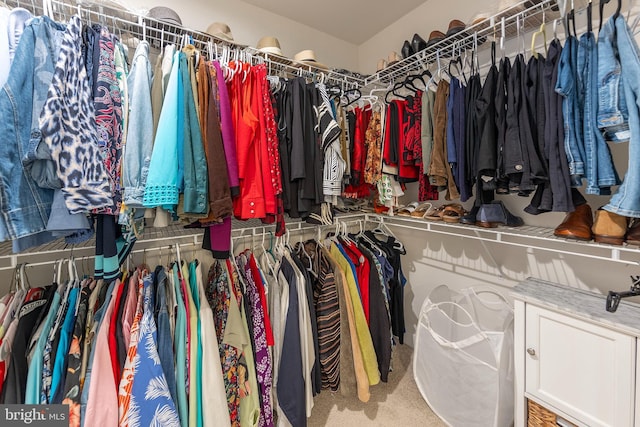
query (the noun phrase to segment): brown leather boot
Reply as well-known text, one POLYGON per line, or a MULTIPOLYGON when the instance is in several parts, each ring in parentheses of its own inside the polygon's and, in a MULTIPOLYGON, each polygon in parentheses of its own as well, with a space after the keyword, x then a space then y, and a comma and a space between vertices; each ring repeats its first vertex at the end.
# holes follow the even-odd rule
POLYGON ((626 243, 637 246, 640 246, 640 218, 634 218, 631 223, 627 232, 625 238, 626 243))
POLYGON ((595 214, 595 220, 592 229, 595 241, 601 243, 605 243, 617 245, 622 245, 627 231, 628 219, 627 217, 603 210, 597 210, 595 214))
POLYGON ((592 239, 593 216, 591 207, 587 204, 583 204, 576 207, 574 211, 567 214, 563 221, 554 231, 555 236, 572 239, 588 241, 592 239))

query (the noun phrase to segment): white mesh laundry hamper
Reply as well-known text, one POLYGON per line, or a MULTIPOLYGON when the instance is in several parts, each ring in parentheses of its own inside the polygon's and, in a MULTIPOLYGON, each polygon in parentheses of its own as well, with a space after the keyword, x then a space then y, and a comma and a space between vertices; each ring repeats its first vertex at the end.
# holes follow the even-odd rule
POLYGON ((434 412, 447 424, 454 427, 476 426, 487 427, 507 427, 513 425, 514 419, 513 348, 513 310, 504 297, 496 291, 488 288, 468 288, 457 293, 443 285, 434 289, 422 305, 417 328, 413 365, 415 380, 422 395, 434 412))

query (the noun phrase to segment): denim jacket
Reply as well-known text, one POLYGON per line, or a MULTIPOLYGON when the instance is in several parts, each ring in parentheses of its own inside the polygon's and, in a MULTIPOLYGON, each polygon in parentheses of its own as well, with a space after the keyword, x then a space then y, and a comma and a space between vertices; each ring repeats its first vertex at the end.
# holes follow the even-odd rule
POLYGON ((623 16, 619 16, 614 21, 613 17, 607 21, 600 32, 598 37, 611 39, 616 34, 616 44, 618 48, 622 83, 629 119, 628 167, 623 182, 604 209, 628 217, 640 218, 640 170, 637 166, 640 156, 640 109, 639 105, 640 99, 640 50, 634 37, 623 16))
POLYGON ((585 190, 587 194, 611 195, 611 186, 620 184, 610 152, 605 140, 597 126, 597 113, 599 101, 595 98, 598 94, 598 81, 597 77, 598 61, 595 38, 592 31, 588 31, 580 37, 578 56, 579 71, 583 85, 583 137, 585 153, 585 174, 587 185, 585 190))
POLYGON ((604 134, 605 140, 616 142, 628 141, 630 136, 629 131, 629 117, 622 79, 622 71, 621 64, 614 50, 614 32, 609 29, 600 33, 597 41, 598 63, 597 75, 598 83, 598 103, 597 126, 604 134))
POLYGON ((153 120, 151 104, 151 82, 152 74, 149 59, 149 44, 143 41, 138 46, 135 52, 130 73, 127 80, 129 100, 129 115, 126 144, 124 154, 123 170, 124 202, 128 207, 142 207, 145 186, 147 178, 153 145, 153 120))
POLYGON ((56 23, 47 17, 37 17, 28 23, 21 37, 7 82, 0 92, 0 117, 4 118, 0 126, 0 206, 6 229, 0 240, 14 239, 39 233, 45 230, 53 198, 53 190, 40 188, 31 176, 25 170, 22 160, 29 151, 35 149, 40 141, 40 135, 38 123, 40 113, 46 100, 49 86, 52 80, 57 53, 61 37, 65 29, 64 25, 56 23))
POLYGON ((561 54, 555 91, 563 97, 563 106, 564 134, 565 138, 564 142, 565 150, 569 164, 572 186, 580 188, 585 172, 586 155, 584 149, 582 117, 579 106, 581 93, 577 71, 577 62, 578 40, 572 36, 567 38, 565 46, 561 54))

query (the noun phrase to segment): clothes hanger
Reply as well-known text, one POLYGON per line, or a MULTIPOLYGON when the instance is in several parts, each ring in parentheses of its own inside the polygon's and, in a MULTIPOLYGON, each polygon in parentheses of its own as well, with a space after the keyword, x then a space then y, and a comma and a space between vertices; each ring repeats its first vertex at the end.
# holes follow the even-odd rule
POLYGON ((571 29, 573 29, 573 35, 577 38, 577 34, 575 20, 575 4, 574 0, 571 0, 571 10, 567 13, 566 18, 567 25, 566 23, 567 34, 570 36, 571 34, 571 29))
POLYGON ((517 51, 517 55, 524 55, 525 53, 525 37, 524 32, 522 26, 522 21, 523 17, 520 14, 516 16, 516 33, 517 31, 516 41, 519 42, 521 41, 521 45, 518 45, 517 51))
POLYGON ((273 256, 266 248, 264 244, 265 242, 265 234, 266 234, 263 229, 261 244, 260 245, 264 255, 264 257, 270 272, 273 277, 277 277, 276 274, 273 264, 271 262, 270 256, 273 256))
POLYGON ((501 59, 504 60, 505 56, 505 45, 504 47, 505 39, 505 17, 502 17, 501 22, 501 36, 500 41, 501 59))
POLYGON ((359 88, 356 88, 352 89, 348 89, 348 90, 344 92, 343 96, 345 96, 347 102, 346 106, 348 106, 352 105, 358 100, 361 98, 362 94, 359 88), (355 97, 353 100, 349 100, 349 95, 354 93, 355 97))
POLYGON ((592 24, 592 0, 589 0, 588 3, 586 10, 587 8, 587 33, 592 33, 593 29, 592 24))
POLYGON ((360 219, 358 222, 360 227, 360 230, 357 236, 357 238, 361 239, 367 242, 371 247, 373 249, 378 252, 378 256, 384 256, 384 254, 380 247, 376 245, 374 241, 367 236, 364 232, 364 227, 363 223, 360 219))
MULTIPOLYGON (((599 31, 600 31, 604 22, 603 15, 604 7, 611 1, 609 0, 602 0, 600 1, 599 10, 599 21, 600 19, 599 27, 599 31)), ((618 0, 617 5, 616 11, 613 16, 614 16, 614 21, 620 14, 620 13, 622 5, 622 0, 618 0)))
POLYGON ((391 91, 392 95, 393 95, 399 98, 406 100, 411 96, 416 93, 418 89, 416 88, 411 84, 407 83, 407 79, 406 78, 401 81, 397 82, 393 87, 391 91), (396 92, 401 88, 405 88, 411 91, 411 94, 404 95, 396 92))
MULTIPOLYGON (((464 68, 462 59, 459 55, 457 57, 449 62, 448 67, 448 73, 451 78, 453 75, 451 71, 451 67, 454 66, 459 75, 461 75, 464 81, 464 84, 467 85, 468 83, 467 78, 465 74, 463 68, 464 68)), ((462 86, 462 81, 458 79, 460 86, 462 86)))
POLYGON ((546 57, 548 51, 547 42, 544 11, 543 14, 543 20, 538 31, 533 33, 531 40, 531 55, 537 60, 539 55, 536 49, 536 36, 543 36, 544 50, 544 56, 546 57))

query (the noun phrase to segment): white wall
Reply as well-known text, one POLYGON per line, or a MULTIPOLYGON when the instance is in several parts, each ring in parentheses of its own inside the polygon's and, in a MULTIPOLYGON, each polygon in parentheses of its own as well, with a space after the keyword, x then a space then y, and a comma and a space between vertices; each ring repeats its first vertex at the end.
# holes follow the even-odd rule
POLYGON ((170 0, 133 0, 126 2, 128 7, 133 10, 149 9, 155 6, 163 6, 170 7, 178 13, 182 20, 184 26, 196 30, 205 31, 212 22, 224 22, 231 28, 235 41, 245 45, 255 46, 259 39, 264 36, 274 36, 278 39, 285 56, 292 58, 297 52, 307 49, 314 49, 318 61, 323 63, 330 67, 343 68, 354 70, 358 69, 358 50, 356 45, 344 41, 315 29, 241 1, 229 0, 220 0, 204 2, 200 0, 183 0, 178 2, 170 0))

